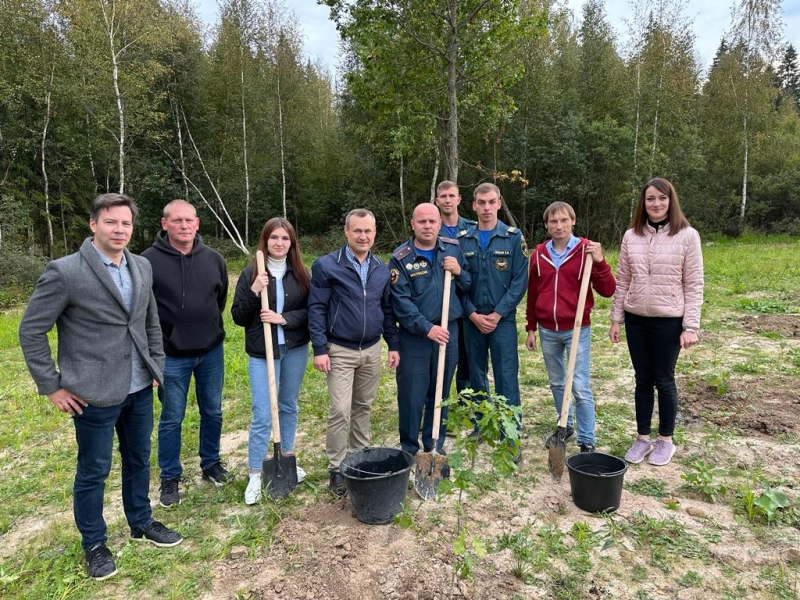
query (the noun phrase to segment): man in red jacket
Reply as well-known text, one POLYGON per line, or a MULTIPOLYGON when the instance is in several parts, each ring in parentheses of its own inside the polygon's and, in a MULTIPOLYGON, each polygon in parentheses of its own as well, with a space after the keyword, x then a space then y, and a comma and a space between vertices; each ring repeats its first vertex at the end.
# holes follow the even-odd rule
POLYGON ((550 240, 538 246, 531 257, 526 311, 528 336, 526 342, 527 350, 536 349, 536 332, 538 327, 544 360, 557 412, 560 416, 566 377, 566 361, 571 345, 583 269, 589 256, 594 262, 583 315, 572 389, 575 402, 575 411, 571 406, 567 426, 567 440, 575 436, 575 413, 577 417, 577 439, 581 452, 593 452, 595 448, 595 419, 594 400, 590 384, 590 315, 594 302, 592 288, 603 297, 612 297, 616 284, 609 265, 605 262, 600 244, 572 234, 575 223, 575 212, 569 204, 555 201, 544 211, 544 221, 550 240))

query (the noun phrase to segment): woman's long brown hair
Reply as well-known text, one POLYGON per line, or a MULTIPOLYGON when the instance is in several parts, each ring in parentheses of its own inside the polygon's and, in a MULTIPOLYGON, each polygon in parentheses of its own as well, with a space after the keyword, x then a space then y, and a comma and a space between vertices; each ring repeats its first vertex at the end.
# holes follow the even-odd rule
POLYGON ((681 208, 677 193, 673 185, 668 180, 656 177, 649 180, 643 187, 639 196, 630 226, 637 235, 643 235, 645 226, 648 218, 645 206, 646 193, 648 188, 654 187, 669 198, 669 204, 667 214, 667 219, 670 227, 669 236, 674 235, 685 227, 689 227, 690 223, 684 215, 681 208))
MULTIPOLYGON (((304 296, 308 295, 310 287, 310 281, 309 276, 302 259, 298 244, 298 239, 295 230, 289 221, 281 217, 274 217, 266 222, 259 236, 257 249, 262 251, 267 258, 269 256, 268 249, 268 241, 272 233, 276 230, 282 228, 288 233, 290 240, 291 246, 287 255, 287 262, 297 281, 301 291, 304 296)), ((254 256, 253 263, 253 272, 251 283, 254 281, 258 274, 256 261, 254 256)))

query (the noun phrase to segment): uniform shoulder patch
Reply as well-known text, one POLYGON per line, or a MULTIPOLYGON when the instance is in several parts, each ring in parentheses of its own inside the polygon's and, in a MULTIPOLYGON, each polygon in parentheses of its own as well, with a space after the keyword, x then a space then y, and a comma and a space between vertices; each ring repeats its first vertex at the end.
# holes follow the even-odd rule
POLYGON ((446 237, 440 236, 439 238, 443 243, 454 244, 458 245, 458 243, 457 239, 446 237))
POLYGON ((406 256, 411 253, 411 249, 409 245, 406 244, 397 249, 393 254, 393 257, 400 260, 406 256))

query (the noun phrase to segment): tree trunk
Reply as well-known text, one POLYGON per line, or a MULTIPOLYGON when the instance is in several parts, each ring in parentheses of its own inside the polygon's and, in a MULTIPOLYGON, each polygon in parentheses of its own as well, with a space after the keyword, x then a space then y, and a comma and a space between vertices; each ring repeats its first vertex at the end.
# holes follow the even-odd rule
POLYGON ((244 76, 243 49, 240 45, 240 66, 241 99, 243 146, 243 158, 245 178, 245 240, 249 243, 249 226, 250 204, 250 193, 249 170, 247 151, 247 123, 245 107, 245 93, 244 76))
POLYGON ((458 105, 457 82, 458 34, 457 6, 459 0, 450 0, 449 13, 449 38, 447 52, 448 79, 447 84, 449 114, 448 119, 448 159, 449 179, 457 184, 458 179, 459 159, 458 136, 458 105))
POLYGON ((435 161, 432 179, 431 183, 430 198, 430 202, 434 203, 436 195, 436 189, 438 177, 439 167, 440 151, 438 141, 435 140, 434 144, 435 148, 435 161))
POLYGON ((116 4, 112 2, 112 12, 110 16, 107 14, 105 4, 101 3, 106 31, 109 41, 110 54, 112 65, 112 79, 118 114, 119 128, 119 133, 117 137, 118 147, 119 189, 119 194, 124 194, 125 182, 125 171, 124 167, 125 155, 125 148, 124 150, 126 132, 124 114, 124 107, 123 100, 119 85, 119 65, 118 63, 119 53, 116 48, 115 38, 116 34, 116 4))
POLYGON ((52 260, 54 248, 54 236, 51 216, 50 211, 49 181, 47 170, 46 159, 46 147, 47 135, 51 114, 51 95, 54 78, 55 62, 51 65, 51 76, 45 96, 45 110, 41 140, 41 166, 44 186, 45 216, 47 224, 48 242, 48 255, 52 260))
POLYGON ((406 218, 405 202, 404 195, 404 158, 401 154, 400 161, 399 186, 399 192, 401 213, 401 217, 404 229, 405 231, 406 223, 408 222, 406 218))
POLYGON ((286 201, 287 193, 287 186, 285 166, 284 133, 282 115, 282 104, 280 80, 280 72, 278 66, 277 56, 276 59, 276 69, 277 91, 278 107, 279 143, 282 187, 282 204, 283 218, 287 218, 287 205, 286 201))

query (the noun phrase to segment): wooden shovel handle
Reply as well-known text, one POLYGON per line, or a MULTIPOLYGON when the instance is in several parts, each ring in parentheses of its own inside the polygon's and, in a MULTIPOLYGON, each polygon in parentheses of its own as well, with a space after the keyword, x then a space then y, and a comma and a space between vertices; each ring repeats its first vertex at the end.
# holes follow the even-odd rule
MULTIPOLYGON (((271 324, 262 322, 264 332, 266 355, 272 426, 272 438, 274 443, 280 444, 281 440, 280 435, 280 428, 277 399, 277 390, 274 363, 274 356, 272 340, 271 324)), ((264 255, 262 251, 258 250, 256 254, 258 273, 260 275, 266 272, 264 255)), ((268 288, 264 288, 260 295, 262 309, 269 310, 268 288)))
MULTIPOLYGON (((433 428, 432 430, 434 449, 435 450, 437 446, 441 421, 441 403, 442 399, 446 352, 447 344, 439 346, 434 405, 433 428)), ((443 299, 440 324, 447 329, 449 324, 449 309, 452 272, 445 270, 443 299)))
POLYGON ((571 340, 571 345, 568 360, 568 365, 562 402, 562 407, 558 426, 564 428, 566 425, 568 418, 573 379, 578 350, 578 346, 586 299, 588 292, 593 262, 592 256, 584 251, 585 264, 582 276, 578 302, 571 340))

